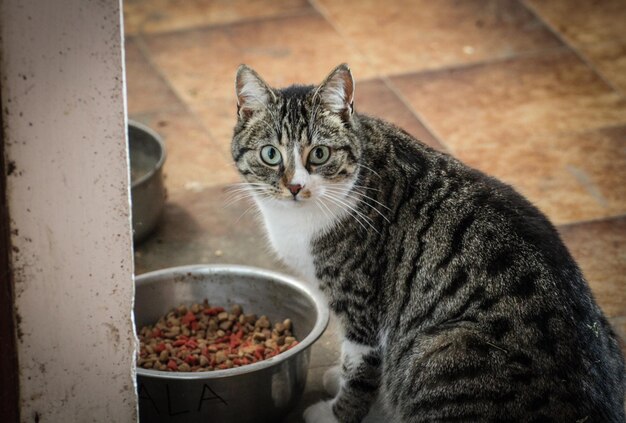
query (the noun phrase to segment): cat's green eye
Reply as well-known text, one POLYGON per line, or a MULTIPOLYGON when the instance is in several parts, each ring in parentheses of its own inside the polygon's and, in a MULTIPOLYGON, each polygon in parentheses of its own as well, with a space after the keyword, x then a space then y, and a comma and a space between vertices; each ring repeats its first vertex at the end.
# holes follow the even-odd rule
POLYGON ((282 159, 281 155, 278 149, 271 145, 267 145, 262 148, 260 154, 262 159, 267 165, 274 166, 278 165, 282 159))
POLYGON ((321 165, 327 162, 330 156, 330 149, 326 146, 318 146, 313 148, 309 154, 308 160, 310 164, 317 165, 321 165))

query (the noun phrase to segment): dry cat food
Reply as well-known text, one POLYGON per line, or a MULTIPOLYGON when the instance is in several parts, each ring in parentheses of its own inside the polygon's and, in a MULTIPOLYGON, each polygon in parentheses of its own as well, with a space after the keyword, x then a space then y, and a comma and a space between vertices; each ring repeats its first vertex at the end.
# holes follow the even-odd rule
POLYGON ((140 346, 138 365, 143 368, 157 370, 191 372, 233 368, 268 359, 295 346, 299 343, 292 334, 292 321, 286 318, 283 322, 276 322, 273 326, 266 316, 257 317, 253 314, 244 314, 241 306, 235 304, 228 312, 222 307, 211 307, 205 299, 202 304, 194 304, 189 307, 182 305, 172 310, 165 316, 160 318, 154 326, 143 326, 139 332, 140 346))

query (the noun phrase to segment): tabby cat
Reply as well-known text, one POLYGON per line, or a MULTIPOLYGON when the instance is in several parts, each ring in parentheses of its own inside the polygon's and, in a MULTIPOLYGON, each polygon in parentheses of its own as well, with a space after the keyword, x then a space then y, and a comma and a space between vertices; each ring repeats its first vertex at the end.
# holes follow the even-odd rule
POLYGON ((232 156, 262 215, 270 243, 281 259, 303 278, 321 289, 343 328, 341 378, 333 385, 334 369, 325 378, 328 388, 337 391, 335 398, 309 406, 304 415, 306 422, 362 422, 375 402, 381 404, 390 422, 624 422, 624 361, 615 335, 593 298, 587 283, 554 228, 542 213, 509 186, 419 142, 394 125, 354 112, 354 80, 346 64, 336 67, 320 86, 293 86, 283 89, 271 88, 250 68, 242 64, 236 75, 238 118, 232 144, 232 156))

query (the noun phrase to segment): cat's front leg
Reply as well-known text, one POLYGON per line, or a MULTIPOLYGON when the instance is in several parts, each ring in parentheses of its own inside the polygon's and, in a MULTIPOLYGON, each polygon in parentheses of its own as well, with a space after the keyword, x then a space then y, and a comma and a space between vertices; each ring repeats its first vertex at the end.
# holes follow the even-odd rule
POLYGON ((338 422, 357 423, 362 421, 368 413, 371 406, 377 395, 381 372, 381 360, 379 348, 355 343, 345 340, 342 345, 342 358, 341 379, 338 385, 338 394, 333 400, 320 402, 311 406, 305 410, 304 417, 307 423, 327 422, 331 423, 338 422))

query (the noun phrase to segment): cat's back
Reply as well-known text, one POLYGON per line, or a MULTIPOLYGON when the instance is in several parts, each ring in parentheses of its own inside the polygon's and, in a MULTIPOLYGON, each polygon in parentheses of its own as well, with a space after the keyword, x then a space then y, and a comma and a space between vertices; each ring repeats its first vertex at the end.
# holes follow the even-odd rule
MULTIPOLYGON (((437 267, 442 268, 455 259, 455 255, 460 254, 467 234, 480 241, 484 248, 473 253, 486 255, 488 246, 493 248, 492 266, 500 265, 505 267, 511 264, 510 255, 525 255, 524 259, 533 260, 527 266, 547 267, 556 272, 579 272, 578 268, 555 228, 541 211, 509 185, 461 162, 449 154, 438 151, 419 141, 401 129, 380 119, 359 114, 360 128, 370 139, 367 165, 376 169, 378 174, 369 178, 384 192, 390 194, 387 199, 396 211, 409 207, 411 213, 403 214, 404 218, 430 218, 427 230, 429 237, 425 242, 432 242, 427 251, 432 255, 443 254, 437 267), (439 250, 438 245, 447 251, 439 250)), ((428 256, 431 263, 438 259, 428 256)))
MULTIPOLYGON (((479 354, 496 355, 500 367, 492 369, 503 391, 519 393, 517 402, 549 408, 567 410, 574 403, 583 412, 595 413, 609 421, 618 421, 620 414, 612 414, 610 404, 620 403, 624 390, 624 365, 615 335, 596 303, 582 274, 553 226, 541 212, 511 187, 417 141, 401 130, 376 119, 365 117, 361 120, 364 132, 374 139, 369 166, 375 168, 382 177, 372 179, 381 191, 386 192, 390 218, 388 239, 382 240, 390 254, 384 261, 398 266, 387 272, 390 290, 397 297, 386 300, 397 315, 388 321, 399 322, 396 332, 401 339, 408 333, 420 333, 432 342, 432 333, 441 337, 440 341, 461 345, 455 361, 478 360, 479 354), (538 399, 537 392, 544 392, 553 404, 538 399), (474 358, 468 357, 467 344, 473 345, 474 358), (421 292, 413 295, 407 288, 421 292), (384 161, 374 157, 386 156, 384 161), (413 312, 413 319, 405 318, 413 312)), ((443 375, 430 374, 425 380, 439 379, 443 375)))

